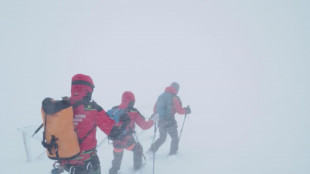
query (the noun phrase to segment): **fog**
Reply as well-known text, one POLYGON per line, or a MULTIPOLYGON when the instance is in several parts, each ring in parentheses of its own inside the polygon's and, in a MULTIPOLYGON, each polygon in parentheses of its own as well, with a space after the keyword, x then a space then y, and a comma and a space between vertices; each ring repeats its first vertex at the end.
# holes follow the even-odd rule
MULTIPOLYGON (((310 172, 310 140, 309 136, 310 124, 310 91, 310 58, 310 21, 309 2, 304 0, 246 1, 241 0, 231 1, 178 1, 174 0, 162 1, 113 1, 97 0, 93 1, 29 0, 0 0, 0 67, 2 83, 1 88, 2 93, 0 129, 2 136, 0 152, 5 158, 0 159, 0 165, 8 172, 18 164, 22 164, 21 171, 28 171, 32 167, 42 163, 42 161, 27 163, 21 133, 16 129, 31 125, 39 125, 42 121, 40 113, 41 101, 46 97, 52 97, 56 99, 70 95, 71 77, 80 72, 91 76, 95 84, 93 99, 107 110, 120 102, 122 92, 129 90, 136 95, 136 106, 148 118, 152 113, 153 106, 158 96, 173 81, 179 82, 180 86, 179 94, 184 106, 191 105, 192 113, 186 121, 177 165, 201 173, 223 174, 274 173, 289 174, 293 173, 306 174, 310 172)), ((110 167, 110 159, 100 159, 108 161, 102 165, 103 173, 110 167)), ((180 128, 184 116, 177 116, 180 128)), ((181 167, 180 172, 189 173, 181 167)), ((141 140, 147 144, 150 140, 141 140)), ((170 168, 167 173, 174 173, 170 168)), ((49 163, 47 158, 43 163, 49 163)), ((47 172, 51 169, 41 169, 47 172)), ((165 154, 164 150, 158 154, 165 154)), ((152 172, 146 168, 145 172, 152 172)))

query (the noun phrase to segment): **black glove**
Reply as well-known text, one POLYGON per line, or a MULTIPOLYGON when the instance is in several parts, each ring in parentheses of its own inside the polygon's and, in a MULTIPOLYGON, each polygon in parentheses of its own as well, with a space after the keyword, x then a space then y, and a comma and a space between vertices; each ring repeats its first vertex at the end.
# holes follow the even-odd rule
POLYGON ((191 112, 190 106, 189 105, 184 109, 186 110, 186 114, 190 114, 191 112))

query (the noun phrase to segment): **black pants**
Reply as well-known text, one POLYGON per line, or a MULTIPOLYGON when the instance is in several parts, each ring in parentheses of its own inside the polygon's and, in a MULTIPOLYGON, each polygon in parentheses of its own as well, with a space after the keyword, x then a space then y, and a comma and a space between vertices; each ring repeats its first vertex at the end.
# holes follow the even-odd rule
POLYGON ((80 165, 74 165, 66 164, 65 166, 65 170, 70 174, 101 174, 101 170, 99 158, 98 158, 97 154, 93 156, 88 160, 84 161, 84 164, 80 165))
POLYGON ((166 141, 168 133, 169 134, 171 138, 170 153, 168 154, 176 154, 178 150, 179 139, 178 135, 177 124, 175 119, 171 119, 173 120, 160 120, 158 123, 159 133, 159 137, 151 146, 149 151, 156 152, 162 144, 166 141))
MULTIPOLYGON (((131 150, 133 153, 133 159, 134 169, 136 170, 140 168, 142 163, 143 149, 143 148, 140 143, 136 143, 134 148, 131 150)), ((117 152, 113 151, 114 159, 112 161, 112 166, 109 171, 109 174, 117 174, 119 169, 120 169, 121 164, 123 156, 124 151, 117 152)))

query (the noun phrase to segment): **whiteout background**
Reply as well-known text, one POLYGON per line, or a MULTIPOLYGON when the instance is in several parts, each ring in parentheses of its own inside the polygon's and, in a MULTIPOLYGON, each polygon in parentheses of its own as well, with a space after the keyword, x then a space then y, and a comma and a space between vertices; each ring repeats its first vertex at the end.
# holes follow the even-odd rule
MULTIPOLYGON (((147 118, 152 112, 153 105, 158 95, 173 81, 179 82, 181 86, 179 94, 185 106, 189 103, 193 111, 185 125, 180 147, 180 152, 176 158, 164 158, 168 151, 168 145, 164 146, 158 153, 157 173, 169 173, 186 174, 190 172, 220 174, 272 174, 276 173, 287 174, 308 174, 310 170, 310 139, 309 135, 310 125, 310 91, 309 69, 310 65, 310 21, 309 2, 305 0, 245 1, 241 0, 229 1, 177 1, 173 0, 163 1, 111 1, 97 0, 93 1, 29 0, 0 0, 0 46, 1 105, 0 130, 1 134, 0 153, 1 173, 27 173, 35 174, 48 173, 52 162, 47 159, 38 160, 27 164, 21 134, 16 128, 41 124, 40 108, 42 100, 47 96, 57 98, 70 95, 70 78, 77 73, 85 73, 92 77, 96 85, 93 98, 106 109, 119 104, 122 92, 126 90, 132 90, 136 96, 136 105, 147 118)), ((107 173, 112 157, 112 145, 105 144, 99 151, 102 164, 102 172, 107 173)), ((154 129, 150 129, 139 139, 146 150, 149 146, 154 129)), ((127 153, 128 160, 123 160, 122 173, 130 173, 131 154, 127 153)), ((152 173, 150 161, 141 173, 152 173)), ((37 140, 38 147, 34 151, 41 152, 40 142, 37 140)), ((184 117, 178 116, 180 126, 184 117)))

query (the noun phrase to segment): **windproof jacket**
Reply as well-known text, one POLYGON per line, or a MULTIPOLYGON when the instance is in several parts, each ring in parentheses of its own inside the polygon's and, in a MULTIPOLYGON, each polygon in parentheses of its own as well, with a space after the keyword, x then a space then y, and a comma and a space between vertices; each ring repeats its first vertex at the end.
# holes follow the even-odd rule
POLYGON ((74 123, 77 133, 79 140, 84 139, 80 146, 81 151, 85 151, 93 149, 97 146, 96 131, 98 126, 106 135, 109 135, 113 126, 116 122, 110 118, 106 113, 100 106, 93 102, 86 105, 82 104, 74 109, 74 123))
MULTIPOLYGON (((132 92, 125 92, 122 97, 122 101, 120 105, 118 106, 117 107, 121 109, 125 109, 131 120, 129 126, 127 127, 127 131, 128 131, 134 132, 136 123, 141 129, 145 130, 150 128, 153 126, 154 122, 155 121, 151 120, 146 121, 145 119, 139 111, 135 108, 128 108, 128 107, 130 104, 135 102, 135 98, 132 92)), ((128 140, 129 140, 131 135, 127 135, 127 136, 120 139, 121 140, 114 141, 114 143, 126 144, 128 140)))

